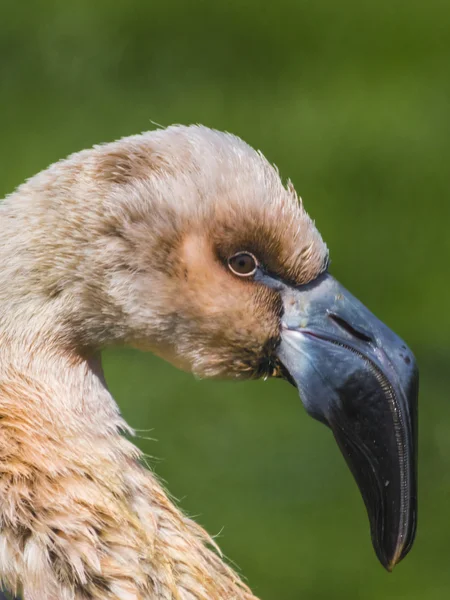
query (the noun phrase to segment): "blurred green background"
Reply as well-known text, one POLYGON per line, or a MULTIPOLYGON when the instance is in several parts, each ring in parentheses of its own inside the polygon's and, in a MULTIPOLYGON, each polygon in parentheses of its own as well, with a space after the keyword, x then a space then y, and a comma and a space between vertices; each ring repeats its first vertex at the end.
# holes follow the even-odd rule
POLYGON ((202 1, 101 0, 2 2, 0 25, 0 192, 5 195, 24 179, 74 150, 152 128, 154 123, 200 123, 235 133, 264 152, 294 183, 332 251, 332 273, 412 346, 421 367, 420 442, 420 515, 416 546, 406 560, 389 575, 380 567, 372 551, 365 512, 358 492, 328 430, 307 417, 294 389, 280 381, 240 384, 197 381, 153 357, 123 350, 105 353, 106 376, 127 420, 140 431, 139 445, 152 457, 151 464, 183 507, 211 532, 263 600, 330 599, 444 599, 450 596, 450 286, 449 187, 450 123, 450 3, 446 0, 377 0, 283 0, 260 2, 254 0, 202 1))

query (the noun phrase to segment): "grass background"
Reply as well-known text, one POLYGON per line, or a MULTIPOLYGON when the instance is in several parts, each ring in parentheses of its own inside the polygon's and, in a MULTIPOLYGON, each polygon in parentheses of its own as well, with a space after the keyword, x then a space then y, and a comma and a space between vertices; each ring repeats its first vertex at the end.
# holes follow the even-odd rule
POLYGON ((420 501, 419 528, 415 549, 391 576, 383 571, 373 555, 362 501, 328 430, 307 417, 294 389, 280 381, 239 384, 197 381, 151 356, 125 351, 106 352, 104 359, 107 378, 127 420, 143 432, 138 444, 153 457, 151 464, 183 507, 211 532, 264 600, 349 598, 353 600, 443 600, 450 594, 450 355, 449 186, 450 122, 450 5, 448 1, 348 0, 209 1, 155 0, 29 0, 22 3, 2 0, 0 26, 0 192, 5 195, 25 178, 70 152, 153 127, 151 120, 161 124, 198 122, 235 133, 263 151, 293 181, 331 249, 332 273, 412 346, 421 365, 420 428, 420 501))

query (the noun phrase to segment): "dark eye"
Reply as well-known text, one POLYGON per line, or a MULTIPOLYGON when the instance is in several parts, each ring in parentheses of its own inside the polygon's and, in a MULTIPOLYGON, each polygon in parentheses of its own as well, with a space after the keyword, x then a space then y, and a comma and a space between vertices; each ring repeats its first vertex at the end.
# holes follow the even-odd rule
POLYGON ((257 262, 255 258, 251 253, 247 252, 239 252, 233 256, 228 259, 228 265, 231 271, 235 274, 239 276, 247 277, 252 275, 256 272, 257 266, 257 262))

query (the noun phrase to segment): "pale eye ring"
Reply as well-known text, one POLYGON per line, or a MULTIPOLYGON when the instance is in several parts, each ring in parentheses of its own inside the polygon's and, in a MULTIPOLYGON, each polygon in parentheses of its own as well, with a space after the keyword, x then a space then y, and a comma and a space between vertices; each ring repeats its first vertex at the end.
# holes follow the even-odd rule
POLYGON ((228 260, 228 265, 231 271, 236 275, 242 277, 249 277, 255 274, 258 266, 258 263, 254 255, 247 251, 241 251, 232 256, 228 260))

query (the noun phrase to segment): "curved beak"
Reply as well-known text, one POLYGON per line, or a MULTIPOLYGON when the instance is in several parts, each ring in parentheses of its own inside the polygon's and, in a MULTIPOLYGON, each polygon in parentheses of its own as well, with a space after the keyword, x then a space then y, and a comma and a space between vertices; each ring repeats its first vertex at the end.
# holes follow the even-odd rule
POLYGON ((370 521, 372 541, 376 553, 383 566, 390 571, 410 550, 415 536, 417 508, 417 416, 418 374, 414 357, 405 343, 380 321, 330 275, 325 274, 311 284, 298 288, 286 288, 282 291, 284 307, 281 340, 278 356, 288 374, 287 378, 296 385, 308 413, 330 427, 362 494, 370 521))

